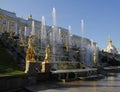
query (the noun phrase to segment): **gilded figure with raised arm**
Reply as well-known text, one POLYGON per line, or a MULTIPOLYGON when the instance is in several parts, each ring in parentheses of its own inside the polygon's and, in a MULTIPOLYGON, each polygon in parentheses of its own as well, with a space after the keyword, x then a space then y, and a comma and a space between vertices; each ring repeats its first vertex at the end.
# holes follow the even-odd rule
POLYGON ((50 46, 48 45, 45 51, 46 53, 44 61, 47 63, 49 62, 50 52, 50 46))

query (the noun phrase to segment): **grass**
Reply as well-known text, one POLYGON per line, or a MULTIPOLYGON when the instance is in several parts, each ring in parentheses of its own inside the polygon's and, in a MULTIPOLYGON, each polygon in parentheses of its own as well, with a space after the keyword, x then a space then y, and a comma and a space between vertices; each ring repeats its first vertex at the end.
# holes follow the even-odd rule
POLYGON ((25 72, 21 71, 17 70, 19 71, 15 70, 10 72, 8 71, 9 72, 0 73, 0 76, 7 76, 14 75, 25 74, 23 73, 25 72))
MULTIPOLYGON (((10 75, 15 74, 21 74, 25 73, 21 70, 20 69, 17 63, 18 62, 15 62, 8 52, 6 50, 3 45, 2 48, 0 46, 0 76, 10 75)), ((0 45, 2 45, 2 42, 0 42, 0 45)))

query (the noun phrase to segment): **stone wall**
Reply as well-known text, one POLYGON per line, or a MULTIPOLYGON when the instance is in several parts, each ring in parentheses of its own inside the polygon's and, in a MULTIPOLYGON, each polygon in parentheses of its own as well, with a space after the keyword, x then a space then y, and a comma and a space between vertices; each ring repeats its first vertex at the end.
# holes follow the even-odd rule
POLYGON ((36 74, 38 73, 34 74, 29 74, 15 75, 8 76, 0 77, 0 92, 6 92, 6 91, 10 92, 11 90, 20 89, 24 88, 25 86, 34 85, 38 83, 39 82, 40 82, 44 81, 49 80, 50 76, 49 75, 51 74, 47 73, 42 73, 36 74))

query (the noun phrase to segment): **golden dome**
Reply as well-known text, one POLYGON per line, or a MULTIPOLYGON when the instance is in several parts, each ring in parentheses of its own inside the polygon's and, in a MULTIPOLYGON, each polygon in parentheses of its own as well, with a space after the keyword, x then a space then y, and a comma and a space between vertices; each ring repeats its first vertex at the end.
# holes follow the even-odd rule
POLYGON ((116 48, 112 43, 112 40, 110 39, 108 39, 108 44, 106 48, 104 50, 105 52, 112 53, 116 53, 117 55, 118 52, 116 48))
POLYGON ((110 39, 109 38, 108 43, 112 43, 112 40, 110 39))
POLYGON ((28 18, 28 19, 32 19, 32 14, 30 14, 28 18))

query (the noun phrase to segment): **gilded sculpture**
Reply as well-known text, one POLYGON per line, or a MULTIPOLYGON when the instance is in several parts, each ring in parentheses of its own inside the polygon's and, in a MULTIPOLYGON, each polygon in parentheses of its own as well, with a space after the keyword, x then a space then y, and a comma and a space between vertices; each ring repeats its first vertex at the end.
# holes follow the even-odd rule
POLYGON ((97 55, 95 51, 94 54, 94 66, 97 66, 97 55))
POLYGON ((30 61, 35 62, 35 57, 34 46, 35 48, 33 41, 34 36, 32 34, 30 37, 29 35, 28 44, 28 48, 26 54, 26 61, 30 61))
POLYGON ((49 44, 46 48, 45 52, 46 52, 45 58, 43 62, 42 63, 42 67, 41 72, 45 72, 46 63, 49 63, 50 52, 50 48, 49 44))
POLYGON ((49 62, 50 52, 50 46, 48 45, 45 51, 46 53, 45 57, 44 62, 48 63, 49 62))

